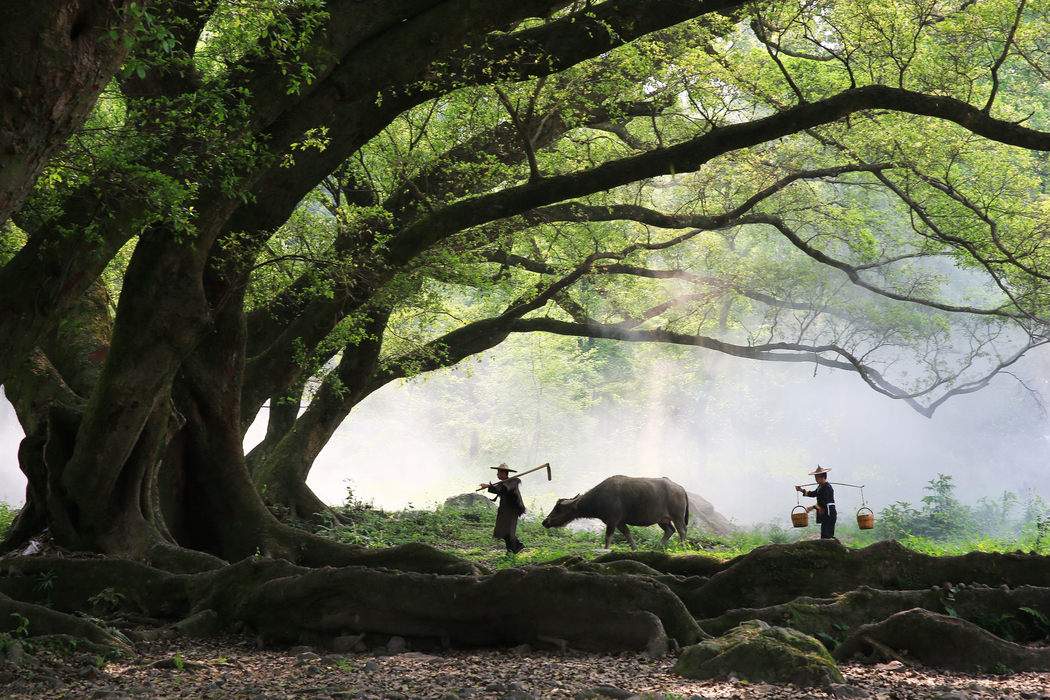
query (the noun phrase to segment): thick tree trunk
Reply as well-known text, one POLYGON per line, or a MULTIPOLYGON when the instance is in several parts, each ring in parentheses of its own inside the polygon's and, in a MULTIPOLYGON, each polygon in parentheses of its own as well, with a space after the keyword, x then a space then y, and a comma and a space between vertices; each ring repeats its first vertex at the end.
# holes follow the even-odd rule
POLYGON ((255 468, 252 475, 256 488, 269 503, 283 506, 300 519, 307 520, 329 510, 312 492, 305 483, 315 459, 353 407, 363 399, 377 369, 383 335, 389 316, 387 312, 376 312, 363 326, 363 338, 345 346, 334 376, 324 382, 302 417, 295 421, 270 455, 255 468))
MULTIPOLYGON (((0 30, 0 133, 0 226, 19 210, 50 157, 86 120, 103 89, 118 70, 128 50, 125 35, 134 21, 134 13, 126 12, 131 0, 36 0, 32 2, 5 2, 0 30)), ((140 1, 138 7, 148 4, 140 1)))

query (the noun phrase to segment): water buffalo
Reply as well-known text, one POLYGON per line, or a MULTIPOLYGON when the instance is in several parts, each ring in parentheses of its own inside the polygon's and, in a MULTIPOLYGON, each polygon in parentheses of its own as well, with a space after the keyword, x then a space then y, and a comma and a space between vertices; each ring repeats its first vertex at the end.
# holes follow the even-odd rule
POLYGON ((681 542, 685 541, 689 513, 687 493, 684 488, 666 478, 643 478, 618 475, 608 478, 582 495, 569 499, 559 499, 551 512, 543 521, 544 528, 559 527, 579 518, 594 518, 602 520, 606 524, 605 549, 610 548, 611 539, 616 528, 624 534, 633 550, 638 549, 627 525, 644 526, 659 524, 664 533, 659 546, 664 546, 677 528, 681 542))

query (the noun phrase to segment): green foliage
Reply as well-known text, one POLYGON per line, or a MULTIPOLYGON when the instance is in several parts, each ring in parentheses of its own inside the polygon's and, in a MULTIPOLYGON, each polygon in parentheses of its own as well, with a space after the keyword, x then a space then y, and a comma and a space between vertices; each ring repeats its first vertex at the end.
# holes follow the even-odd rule
POLYGON ((834 634, 830 634, 825 632, 818 632, 816 636, 820 639, 829 650, 834 650, 844 640, 851 628, 849 625, 834 623, 832 626, 834 634))
MULTIPOLYGON (((563 6, 551 17, 522 17, 489 36, 464 20, 462 34, 432 36, 418 53, 385 43, 436 19, 412 10, 310 0, 214 0, 187 8, 164 2, 126 5, 130 51, 120 76, 106 87, 88 123, 50 161, 17 225, 3 229, 2 258, 27 240, 83 251, 110 263, 105 278, 114 292, 167 309, 168 294, 231 289, 184 321, 205 333, 219 308, 251 316, 235 356, 269 368, 243 393, 257 402, 239 408, 248 423, 261 405, 320 398, 331 402, 305 414, 288 436, 324 434, 318 416, 342 416, 378 386, 456 364, 518 334, 549 332, 556 340, 521 342, 520 368, 498 386, 511 427, 484 433, 485 416, 461 386, 438 423, 486 456, 521 444, 530 462, 543 445, 575 441, 573 418, 597 432, 612 408, 643 384, 684 385, 667 366, 640 368, 647 355, 623 350, 614 338, 680 345, 683 357, 702 346, 769 361, 808 359, 859 371, 883 391, 925 402, 938 392, 972 388, 1008 363, 1025 342, 1044 343, 1047 291, 1048 164, 1021 149, 984 140, 958 125, 878 108, 795 133, 770 130, 723 151, 708 139, 799 105, 850 97, 845 90, 886 87, 963 100, 1021 129, 1045 124, 1044 5, 1028 4, 1021 15, 1000 3, 967 3, 946 14, 935 4, 858 0, 742 6, 741 16, 703 16, 597 52, 578 47, 614 29, 587 21, 613 4, 563 6), (564 20, 564 55, 550 62, 525 41, 507 56, 492 52, 564 20), (169 260, 149 283, 123 277, 129 260, 169 260), (185 247, 185 264, 159 253, 171 241, 185 247), (393 50, 427 62, 388 65, 393 50), (551 348, 578 361, 561 365, 543 358, 551 348), (353 377, 332 371, 346 359, 353 377), (576 183, 547 193, 544 183, 576 183), (379 362, 362 349, 375 344, 379 362)), ((884 535, 955 540, 1011 523, 1017 499, 984 500, 976 510, 957 503, 949 476, 933 481, 921 511, 902 503, 885 514, 884 535)), ((344 523, 324 522, 329 537, 369 546, 431 538, 464 539, 469 519, 443 510, 391 514, 348 503, 344 523)), ((122 381, 121 368, 107 363, 101 376, 119 392, 164 394, 172 382, 159 377, 122 381)), ((615 437, 621 445, 640 433, 649 407, 633 404, 634 413, 615 437)), ((189 359, 200 339, 185 341, 170 356, 189 359)), ((70 252, 54 269, 79 270, 83 261, 70 252)), ((134 336, 118 313, 114 339, 134 336)), ((163 377, 184 377, 173 358, 163 377)), ((680 389, 676 409, 697 399, 680 389)), ((1047 529, 1036 516, 1037 547, 1047 529)), ((685 369, 703 378, 695 356, 685 369)), ((567 535, 536 532, 533 541, 567 535)), ((798 535, 770 531, 776 542, 798 535)))
POLYGON ((954 495, 955 488, 951 476, 940 474, 923 488, 931 494, 922 499, 924 506, 922 510, 912 508, 909 503, 898 502, 880 511, 875 528, 870 536, 874 538, 893 538, 921 551, 958 552, 979 548, 1008 549, 1011 543, 1035 551, 1045 551, 1049 543, 1045 539, 1046 523, 1050 517, 1050 510, 1039 494, 1031 491, 1016 517, 1020 500, 1016 494, 1005 492, 995 501, 981 497, 976 507, 964 505, 954 495))
POLYGON ((15 637, 23 637, 28 636, 28 630, 29 620, 24 616, 16 612, 11 614, 19 623, 18 627, 14 630, 15 637))
POLYGON ((15 642, 19 642, 28 636, 28 630, 29 620, 24 616, 16 612, 10 614, 18 621, 18 626, 11 632, 0 632, 0 650, 6 651, 9 645, 15 642))
POLYGON ((111 612, 119 610, 125 598, 124 594, 117 592, 113 587, 107 587, 95 595, 88 598, 94 607, 104 612, 111 612))
POLYGON ((12 507, 6 502, 0 501, 0 540, 6 537, 12 525, 20 510, 12 507))
POLYGON ((55 582, 59 575, 53 570, 48 571, 39 573, 35 578, 35 582, 32 589, 34 593, 43 595, 43 599, 39 602, 46 607, 52 607, 52 599, 51 597, 55 582))
POLYGON ((1039 611, 1029 607, 1021 606, 1019 611, 1024 613, 1030 617, 1029 623, 1033 626, 1045 637, 1050 637, 1050 617, 1039 611))

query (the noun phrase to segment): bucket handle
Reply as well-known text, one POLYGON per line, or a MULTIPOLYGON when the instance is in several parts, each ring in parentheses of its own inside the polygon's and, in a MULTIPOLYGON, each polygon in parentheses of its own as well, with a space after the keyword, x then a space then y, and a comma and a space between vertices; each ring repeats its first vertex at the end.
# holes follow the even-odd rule
POLYGON ((858 511, 857 513, 858 517, 860 515, 862 511, 866 510, 873 516, 875 515, 874 514, 871 508, 866 506, 862 506, 858 511))
POLYGON ((792 509, 792 514, 794 514, 794 511, 799 508, 803 508, 803 510, 805 510, 805 506, 802 506, 801 504, 796 506, 792 509))

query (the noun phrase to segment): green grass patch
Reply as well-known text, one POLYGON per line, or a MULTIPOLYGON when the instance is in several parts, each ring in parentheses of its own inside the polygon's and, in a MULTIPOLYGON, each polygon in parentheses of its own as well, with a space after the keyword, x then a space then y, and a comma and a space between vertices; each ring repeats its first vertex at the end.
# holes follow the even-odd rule
MULTIPOLYGON (((566 556, 592 557, 604 544, 604 527, 596 520, 579 521, 596 525, 595 529, 544 528, 534 506, 519 522, 518 535, 527 547, 517 555, 507 554, 503 542, 494 539, 495 507, 480 503, 469 507, 441 506, 428 510, 383 511, 350 495, 347 503, 334 509, 346 523, 329 520, 322 527, 309 529, 337 541, 377 548, 420 542, 448 551, 493 570, 546 562, 566 556)), ((934 555, 954 555, 977 551, 999 552, 1023 550, 1050 554, 1050 509, 1040 500, 1029 500, 1016 520, 1009 520, 1005 508, 989 516, 987 510, 967 509, 953 500, 950 480, 943 477, 931 484, 939 501, 925 505, 939 505, 955 519, 972 513, 966 527, 916 534, 912 532, 930 524, 931 508, 920 512, 896 511, 879 513, 874 530, 861 530, 854 519, 841 514, 835 534, 845 546, 861 548, 883 539, 894 539, 919 552, 934 555)), ((684 545, 674 536, 666 549, 671 554, 698 554, 731 559, 763 545, 788 543, 820 536, 817 528, 785 528, 776 522, 737 528, 732 534, 719 536, 691 529, 684 545)), ((658 526, 630 528, 640 549, 655 549, 664 533, 658 526)), ((617 531, 611 544, 614 550, 629 551, 627 540, 617 531)), ((941 516, 932 513, 934 523, 941 516)))

